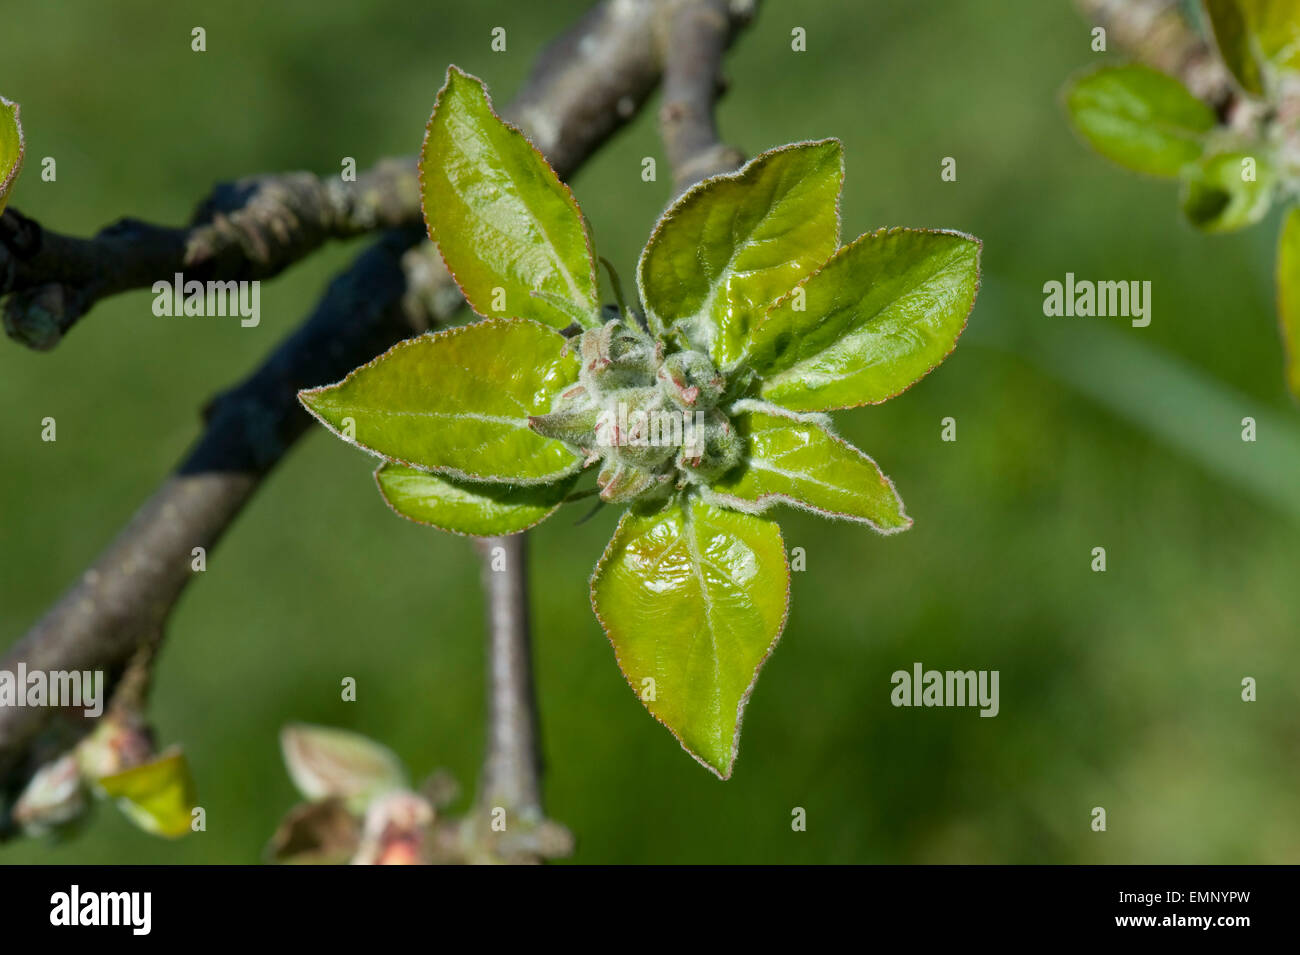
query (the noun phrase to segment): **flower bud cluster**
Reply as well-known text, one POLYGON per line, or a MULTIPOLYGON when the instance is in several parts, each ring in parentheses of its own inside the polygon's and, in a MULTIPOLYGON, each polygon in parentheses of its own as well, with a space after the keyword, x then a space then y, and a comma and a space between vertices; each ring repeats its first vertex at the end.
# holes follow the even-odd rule
POLYGON ((717 479, 739 463, 743 446, 732 420, 718 407, 728 384, 706 355, 693 349, 665 354, 664 345, 619 320, 585 331, 575 342, 581 365, 579 381, 556 397, 548 414, 532 417, 529 425, 540 434, 563 441, 588 463, 602 462, 597 480, 603 500, 616 502, 665 498, 677 490, 717 479))

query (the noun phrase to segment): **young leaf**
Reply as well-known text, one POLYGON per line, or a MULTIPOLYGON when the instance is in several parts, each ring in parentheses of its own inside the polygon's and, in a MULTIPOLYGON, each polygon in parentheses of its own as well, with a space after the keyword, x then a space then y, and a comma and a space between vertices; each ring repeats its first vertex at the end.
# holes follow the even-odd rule
POLYGON ((1287 384, 1292 395, 1300 401, 1300 206, 1292 206, 1286 216, 1280 238, 1277 263, 1278 306, 1281 335, 1284 346, 1287 384))
POLYGON ((517 533, 536 525, 556 511, 576 480, 577 476, 548 485, 516 486, 455 481, 435 474, 386 462, 376 470, 375 477, 384 501, 398 514, 414 522, 459 534, 485 537, 517 533))
POLYGON ((155 760, 112 775, 99 778, 95 783, 106 795, 116 800, 119 807, 136 825, 148 832, 170 838, 177 838, 191 831, 191 813, 197 802, 193 778, 183 752, 174 748, 155 760))
POLYGON ((1185 166, 1202 155, 1204 135, 1217 124, 1214 113, 1173 78, 1145 66, 1131 65, 1118 67, 1103 67, 1074 81, 1066 92, 1066 105, 1077 131, 1102 155, 1130 169, 1157 176, 1176 177, 1185 166))
POLYGON ((333 797, 341 799, 354 811, 362 811, 374 796, 407 785, 406 774, 399 760, 388 748, 358 733, 327 727, 293 723, 281 731, 281 744, 284 761, 296 788, 309 800, 320 800, 333 797))
POLYGON ((1237 153, 1223 153, 1208 157, 1186 171, 1181 202, 1183 212, 1191 223, 1205 232, 1216 233, 1233 231, 1255 223, 1267 214, 1270 207, 1276 178, 1271 164, 1266 158, 1237 153))
POLYGON ((745 463, 710 486, 706 493, 712 502, 757 514, 778 501, 828 516, 866 523, 885 535, 908 529, 912 525, 892 484, 871 458, 829 431, 811 417, 748 401, 735 409, 735 423, 747 446, 745 463))
POLYGON ((1260 98, 1269 92, 1268 73, 1273 68, 1300 69, 1300 13, 1294 0, 1206 0, 1205 7, 1221 57, 1244 91, 1260 98))
POLYGON ((627 511, 596 568, 591 585, 593 607, 610 640, 625 677, 652 714, 669 729, 689 753, 724 780, 730 777, 736 755, 743 711, 761 668, 782 633, 788 605, 789 571, 778 525, 758 517, 694 502, 647 516, 627 511))
POLYGON ((830 256, 839 245, 838 198, 843 178, 842 145, 834 139, 786 146, 763 153, 736 173, 706 179, 680 197, 660 220, 642 254, 637 272, 644 308, 665 325, 680 323, 690 339, 711 353, 720 368, 738 357, 751 325, 769 305, 830 256))
POLYGON ((570 325, 570 316, 533 291, 564 298, 588 316, 587 325, 597 324, 597 285, 589 234, 576 200, 536 148, 517 129, 501 120, 493 111, 481 80, 451 66, 428 125, 420 162, 422 201, 429 232, 472 308, 483 316, 530 318, 561 329, 570 325))
POLYGON ((939 364, 951 351, 964 328, 978 289, 980 242, 972 237, 958 232, 897 229, 866 234, 844 248, 771 308, 753 332, 747 361, 764 378, 761 397, 795 411, 820 411, 878 403, 900 393, 939 364))
POLYGON ((25 145, 20 118, 20 106, 0 96, 0 214, 5 210, 9 194, 22 168, 25 150, 25 145))
POLYGON ((339 384, 299 392, 300 401, 335 433, 382 457, 417 468, 438 471, 459 479, 524 484, 550 483, 577 471, 581 462, 564 444, 531 431, 528 417, 548 412, 554 396, 577 379, 578 361, 565 351, 565 339, 557 331, 535 322, 509 319, 492 319, 401 342, 371 362, 354 370, 339 384))

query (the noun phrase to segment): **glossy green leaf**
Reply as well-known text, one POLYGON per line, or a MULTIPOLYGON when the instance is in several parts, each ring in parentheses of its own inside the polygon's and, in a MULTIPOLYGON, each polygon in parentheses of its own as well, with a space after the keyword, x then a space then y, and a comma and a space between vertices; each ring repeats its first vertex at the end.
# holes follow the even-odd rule
POLYGON ((898 229, 866 234, 839 251, 824 267, 800 283, 794 292, 777 302, 753 331, 748 364, 764 377, 762 397, 794 411, 819 411, 878 403, 901 392, 939 364, 952 351, 972 309, 979 282, 979 240, 957 232, 898 229))
POLYGON ((1075 80, 1066 92, 1066 105, 1076 129, 1102 155, 1130 169, 1157 176, 1176 177, 1184 166, 1202 156, 1205 135, 1217 122, 1214 113, 1173 78, 1145 66, 1133 65, 1116 67, 1104 67, 1075 80))
POLYGON ((724 780, 731 775, 739 740, 741 718, 759 671, 782 633, 788 605, 789 571, 778 525, 759 517, 697 502, 648 515, 626 512, 595 571, 591 586, 593 606, 612 644, 625 677, 649 711, 672 732, 690 754, 724 780))
POLYGON ((538 524, 557 510, 578 476, 546 485, 518 486, 457 481, 424 471, 389 463, 377 468, 375 475, 383 500, 398 514, 414 522, 465 535, 485 537, 518 533, 538 524))
POLYGON ((357 368, 338 384, 300 392, 301 402, 336 434, 379 456, 410 466, 437 471, 462 479, 520 484, 550 483, 577 471, 581 462, 563 443, 542 436, 529 429, 528 417, 549 412, 553 397, 577 379, 578 361, 565 350, 565 339, 557 331, 535 322, 512 319, 494 319, 404 341, 366 365, 357 368))
POLYGON ((485 316, 530 318, 561 329, 570 325, 570 315, 532 292, 539 291, 573 303, 588 317, 587 325, 597 324, 597 284, 588 230, 575 199, 537 149, 517 130, 495 115, 482 82, 452 66, 438 97, 429 123, 419 166, 423 206, 430 234, 473 310, 485 316))
POLYGON ((887 535, 912 526, 893 485, 870 457, 826 429, 826 421, 747 401, 737 408, 734 420, 747 448, 745 463, 708 487, 707 495, 717 504, 758 513, 780 501, 831 517, 860 521, 887 535))
POLYGON ((1181 206, 1189 221, 1199 229, 1213 233, 1233 231, 1255 223, 1266 215, 1271 205, 1276 177, 1273 167, 1267 159, 1240 153, 1224 153, 1208 157, 1185 171, 1181 206))
POLYGON ((1264 96, 1270 92, 1272 69, 1300 70, 1300 9, 1295 0, 1206 0, 1205 7, 1222 59, 1243 89, 1254 96, 1264 96))
POLYGON ((0 96, 0 214, 4 211, 11 191, 22 168, 25 150, 25 145, 20 118, 20 106, 0 96))
POLYGON ((1296 399, 1300 400, 1300 207, 1294 206, 1287 212, 1280 238, 1277 261, 1278 306, 1280 329, 1284 347, 1286 378, 1289 390, 1296 399))
POLYGON ((293 723, 281 731, 281 749, 286 767, 297 789, 309 800, 340 799, 353 811, 362 812, 375 796, 407 786, 406 773, 397 757, 386 747, 358 733, 330 727, 293 723))
POLYGON ((148 832, 170 838, 177 838, 191 831, 192 811, 197 802, 193 778, 183 753, 176 748, 150 762, 97 780, 96 785, 108 796, 114 799, 125 814, 138 826, 148 832))
POLYGON ((770 304, 833 254, 839 243, 838 199, 843 177, 842 145, 836 139, 781 147, 761 154, 736 173, 709 178, 689 190, 674 203, 655 228, 639 262, 638 279, 643 303, 649 314, 665 326, 680 322, 688 337, 710 353, 720 367, 739 359, 752 324, 770 304))

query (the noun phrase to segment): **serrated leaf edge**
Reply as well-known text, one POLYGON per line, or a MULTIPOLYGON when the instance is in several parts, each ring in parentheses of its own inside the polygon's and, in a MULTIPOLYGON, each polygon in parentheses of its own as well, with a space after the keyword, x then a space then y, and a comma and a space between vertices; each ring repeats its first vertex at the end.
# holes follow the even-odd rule
MULTIPOLYGON (((791 592, 791 579, 788 556, 779 523, 765 519, 775 527, 782 554, 782 563, 785 570, 785 599, 781 621, 763 656, 756 665, 752 679, 738 702, 736 720, 729 757, 724 771, 719 770, 691 749, 675 729, 647 707, 640 697, 640 691, 632 682, 623 666, 619 650, 613 639, 610 628, 599 612, 596 602, 596 581, 608 561, 612 558, 614 545, 625 522, 634 515, 631 508, 624 511, 614 532, 597 562, 589 579, 589 593, 593 612, 613 650, 619 670, 644 710, 668 730, 684 751, 721 781, 728 781, 733 774, 739 751, 744 712, 762 671, 784 633, 789 616, 791 592)), ((683 502, 682 509, 689 507, 689 502, 683 502)), ((689 511, 685 518, 689 522, 689 511)))
MULTIPOLYGON (((470 309, 485 319, 503 318, 499 315, 487 315, 479 310, 466 292, 465 288, 448 263, 441 247, 434 236, 425 204, 426 193, 423 167, 434 117, 451 83, 453 73, 478 84, 482 90, 489 113, 505 127, 518 134, 535 154, 561 187, 568 202, 577 215, 582 227, 586 247, 593 302, 593 314, 599 307, 599 288, 593 239, 591 228, 571 188, 559 175, 546 157, 521 128, 503 118, 494 108, 492 98, 485 81, 451 63, 447 70, 444 83, 436 95, 434 107, 427 122, 416 167, 422 217, 426 226, 426 234, 437 248, 440 259, 470 309)), ((584 327, 594 327, 594 321, 584 327)))
POLYGON ((793 142, 761 152, 734 171, 709 177, 695 184, 671 202, 656 222, 639 256, 636 268, 637 291, 643 307, 652 321, 657 321, 665 328, 670 326, 653 307, 647 297, 642 276, 644 264, 649 250, 665 226, 688 200, 723 180, 740 181, 758 164, 777 154, 787 151, 832 143, 839 145, 839 187, 836 194, 835 210, 836 242, 840 242, 842 225, 841 204, 846 172, 843 143, 836 136, 821 139, 793 142))
POLYGON ((575 456, 573 464, 568 468, 536 479, 521 479, 514 477, 472 474, 450 467, 430 467, 387 455, 343 434, 330 422, 308 404, 305 396, 315 395, 343 385, 363 371, 373 367, 398 350, 409 347, 428 339, 453 336, 491 324, 530 323, 556 335, 561 335, 557 329, 531 319, 497 317, 408 338, 395 344, 370 361, 353 369, 339 381, 298 391, 297 396, 300 403, 313 417, 335 436, 377 458, 414 469, 447 476, 471 483, 504 484, 527 486, 551 484, 581 470, 582 460, 575 456))
MULTIPOLYGON (((377 467, 373 474, 380 496, 386 506, 396 515, 414 524, 431 528, 458 536, 475 539, 484 539, 502 535, 498 534, 477 534, 415 518, 397 508, 386 493, 379 474, 391 465, 407 467, 435 476, 447 476, 437 474, 424 468, 418 468, 386 460, 377 467)), ((565 504, 562 499, 535 521, 510 533, 521 533, 537 526, 555 514, 565 504)), ((498 486, 511 486, 504 483, 486 482, 470 482, 498 486)), ((576 481, 577 477, 576 473, 566 480, 576 481)))
MULTIPOLYGON (((867 239, 888 236, 903 232, 953 236, 974 242, 976 247, 975 262, 975 284, 972 292, 970 305, 950 348, 934 364, 915 379, 896 391, 877 400, 844 405, 832 405, 822 411, 847 410, 860 407, 879 405, 904 393, 941 366, 955 350, 958 342, 966 329, 978 298, 982 283, 982 257, 983 243, 978 237, 958 230, 908 227, 882 227, 872 232, 865 233, 839 249, 821 266, 802 279, 788 292, 772 304, 766 311, 764 317, 755 328, 761 328, 768 315, 792 297, 797 289, 804 286, 846 251, 867 239)), ((760 373, 759 381, 766 385, 767 378, 760 373)), ((732 373, 736 369, 728 369, 727 373, 732 373)), ((786 409, 798 412, 800 409, 786 409)), ((776 405, 781 403, 771 399, 776 405)))

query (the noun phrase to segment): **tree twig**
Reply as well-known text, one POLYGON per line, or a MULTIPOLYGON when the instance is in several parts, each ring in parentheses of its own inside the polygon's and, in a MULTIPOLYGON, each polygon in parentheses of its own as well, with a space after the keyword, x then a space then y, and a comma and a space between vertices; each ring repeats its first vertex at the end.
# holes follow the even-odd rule
POLYGON ((542 809, 540 779, 541 770, 536 699, 533 683, 526 555, 526 533, 474 541, 482 562, 482 575, 487 611, 488 728, 487 744, 478 799, 482 808, 502 807, 528 821, 540 821, 542 809))
POLYGON ((124 291, 146 287, 182 272, 187 280, 254 280, 272 277, 332 239, 344 238, 378 229, 420 225, 422 217, 415 162, 409 160, 385 160, 348 183, 337 176, 325 179, 306 172, 262 176, 219 185, 200 206, 189 228, 165 227, 125 218, 88 239, 68 237, 46 229, 11 207, 0 218, 0 295, 10 294, 4 309, 5 328, 10 337, 39 351, 53 348, 79 319, 101 299, 124 291))
POLYGON ((714 115, 716 100, 725 87, 721 69, 723 57, 738 27, 753 16, 753 3, 730 3, 725 0, 668 0, 670 12, 665 28, 663 102, 659 115, 661 136, 673 175, 675 191, 678 195, 704 178, 733 170, 745 161, 742 152, 721 142, 714 115))

